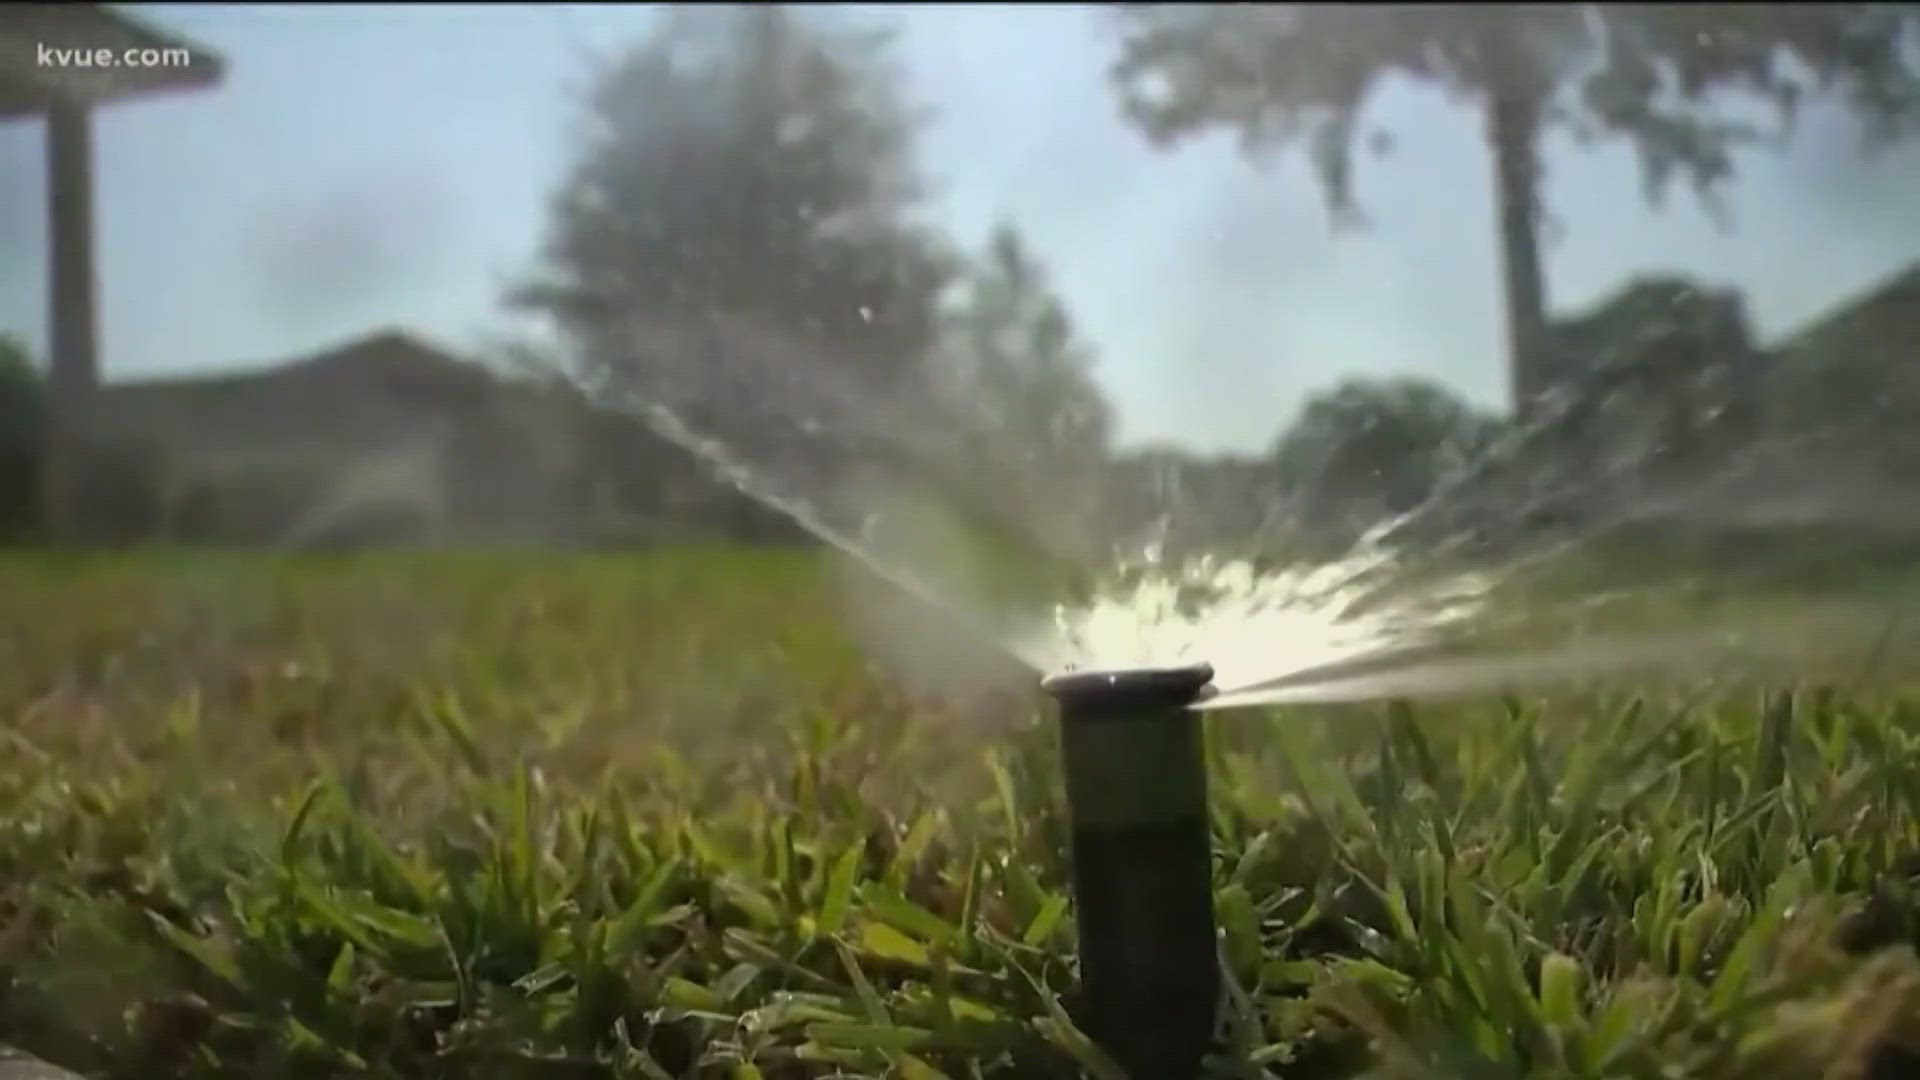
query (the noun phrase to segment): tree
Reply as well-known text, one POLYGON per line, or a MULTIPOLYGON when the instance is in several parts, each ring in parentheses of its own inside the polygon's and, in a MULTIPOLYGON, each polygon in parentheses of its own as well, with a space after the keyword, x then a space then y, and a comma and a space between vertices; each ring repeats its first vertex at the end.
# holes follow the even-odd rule
POLYGON ((572 346, 574 365, 589 379, 671 407, 682 419, 760 461, 788 455, 815 430, 850 424, 867 403, 916 394, 937 329, 937 298, 952 272, 944 252, 910 218, 920 193, 909 155, 916 117, 902 102, 886 59, 887 37, 831 22, 832 15, 766 7, 669 8, 664 28, 600 75, 588 102, 589 144, 554 202, 543 270, 509 299, 550 319, 572 346))
POLYGON ((1657 205, 1673 177, 1685 176, 1711 213, 1719 186, 1733 173, 1733 150, 1763 138, 1763 131, 1715 117, 1707 98, 1720 90, 1758 95, 1775 106, 1784 126, 1806 87, 1785 61, 1795 61, 1818 88, 1840 89, 1863 120, 1869 148, 1886 145, 1920 109, 1920 85, 1902 61, 1920 14, 1912 5, 1559 4, 1555 5, 1154 5, 1123 8, 1124 44, 1113 74, 1127 115, 1159 145, 1214 127, 1237 130, 1250 153, 1302 141, 1308 146, 1338 226, 1359 220, 1352 186, 1354 149, 1368 95, 1389 75, 1422 80, 1479 105, 1494 162, 1513 405, 1523 415, 1545 389, 1550 348, 1539 236, 1543 212, 1540 147, 1550 126, 1567 125, 1583 142, 1607 136, 1628 138, 1640 156, 1648 198, 1657 205))
POLYGON ((1568 407, 1545 434, 1560 453, 1592 463, 1597 457, 1610 458, 1638 475, 1692 469, 1719 463, 1725 454, 1746 447, 1759 432, 1761 358, 1739 290, 1709 288, 1681 276, 1647 275, 1635 279, 1584 315, 1559 320, 1553 327, 1559 369, 1552 373, 1569 395, 1568 407))
POLYGON ((1035 524, 1053 550, 1086 552, 1108 479, 1112 422, 1111 407, 1091 375, 1092 351, 1078 339, 1068 313, 1014 227, 1002 225, 993 234, 983 260, 965 275, 960 300, 950 311, 936 373, 946 409, 960 421, 958 466, 980 498, 1014 520, 1035 524))
POLYGON ((1349 379, 1308 399, 1296 420, 1276 441, 1270 455, 1286 487, 1291 493, 1303 533, 1346 540, 1389 517, 1409 512, 1425 502, 1443 480, 1461 470, 1491 446, 1501 429, 1501 420, 1474 408, 1444 387, 1423 379, 1405 377, 1388 379, 1349 379))

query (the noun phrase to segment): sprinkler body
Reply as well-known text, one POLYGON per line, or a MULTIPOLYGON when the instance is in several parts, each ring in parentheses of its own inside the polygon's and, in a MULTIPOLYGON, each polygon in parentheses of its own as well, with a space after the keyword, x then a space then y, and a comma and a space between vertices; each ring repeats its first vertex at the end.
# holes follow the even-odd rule
POLYGON ((1049 678, 1042 684, 1059 706, 1063 766, 1071 819, 1073 877, 1086 1031, 1134 1080, 1193 1080, 1211 1044, 1219 992, 1205 763, 1199 718, 1188 707, 1210 694, 1211 666, 1073 672, 1049 678))

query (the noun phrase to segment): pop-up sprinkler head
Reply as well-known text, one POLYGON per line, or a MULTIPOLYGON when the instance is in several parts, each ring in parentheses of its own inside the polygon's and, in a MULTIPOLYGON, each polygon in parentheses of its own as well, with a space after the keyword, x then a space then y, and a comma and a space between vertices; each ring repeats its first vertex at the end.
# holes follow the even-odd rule
POLYGON ((1072 860, 1087 1033, 1135 1080, 1192 1080, 1212 1040, 1219 988, 1212 898, 1207 783, 1200 722, 1189 707, 1210 694, 1211 665, 1075 672, 1049 677, 1042 685, 1059 705, 1063 765, 1072 826, 1072 860))

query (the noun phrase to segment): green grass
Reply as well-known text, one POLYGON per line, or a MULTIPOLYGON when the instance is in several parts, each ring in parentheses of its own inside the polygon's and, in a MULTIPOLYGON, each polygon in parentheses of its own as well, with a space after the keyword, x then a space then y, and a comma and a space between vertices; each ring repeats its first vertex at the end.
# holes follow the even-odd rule
MULTIPOLYGON (((630 557, 388 556, 290 562, 184 554, 0 563, 0 1040, 101 1077, 697 1077, 1101 1075, 1101 1062, 1073 1026, 1073 927, 1050 730, 1031 695, 936 702, 889 687, 836 616, 835 579, 803 555, 706 551, 630 557)), ((1595 699, 1211 716, 1221 960, 1229 985, 1220 1076, 1850 1077, 1920 1041, 1914 895, 1904 875, 1920 852, 1920 707, 1808 692, 1710 701, 1595 699)))

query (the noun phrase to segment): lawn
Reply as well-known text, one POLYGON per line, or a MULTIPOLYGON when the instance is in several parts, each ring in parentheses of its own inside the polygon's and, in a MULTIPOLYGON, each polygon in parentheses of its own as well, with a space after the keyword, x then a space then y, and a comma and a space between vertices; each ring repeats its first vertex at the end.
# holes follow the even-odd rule
MULTIPOLYGON (((1019 689, 944 698, 879 671, 841 605, 840 577, 804 554, 705 550, 631 556, 391 555, 291 560, 181 553, 0 562, 0 1040, 98 1077, 952 1077, 1101 1075, 1102 1062, 1074 1027, 1073 925, 1051 733, 1035 695, 1019 689)), ((1790 695, 1595 697, 1211 715, 1216 901, 1227 986, 1219 1075, 1730 1078, 1920 1076, 1920 974, 1909 872, 1920 872, 1920 705, 1805 689, 1790 695)))

